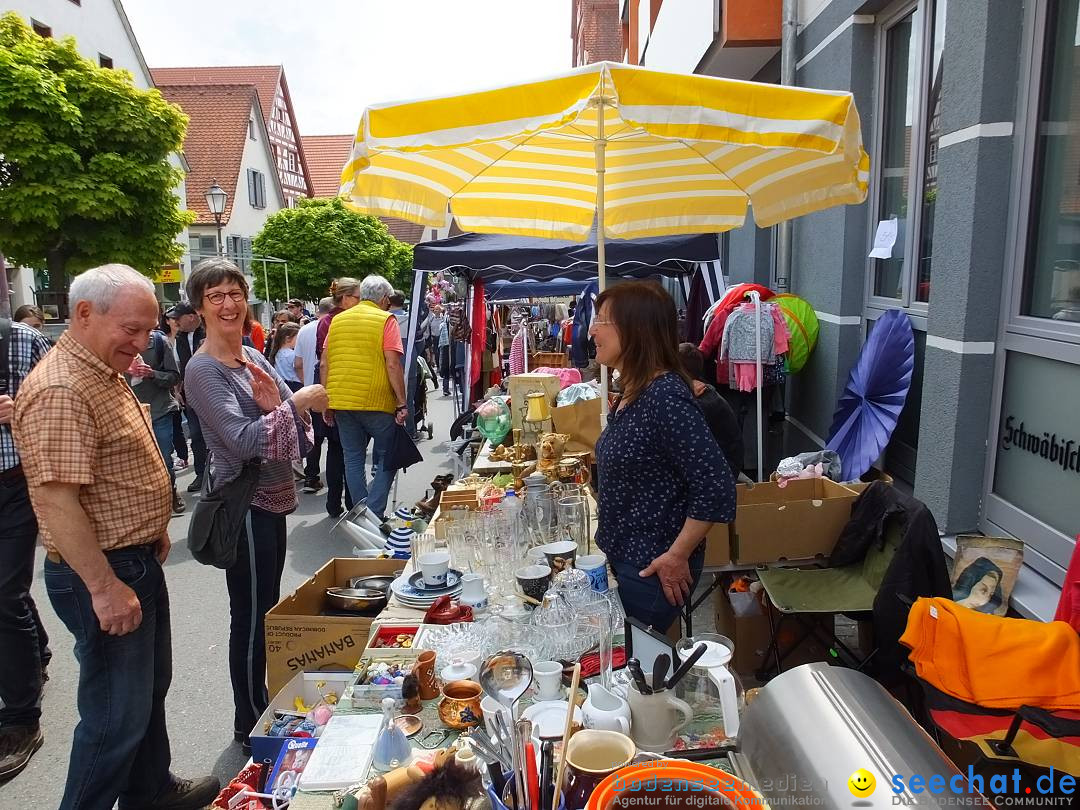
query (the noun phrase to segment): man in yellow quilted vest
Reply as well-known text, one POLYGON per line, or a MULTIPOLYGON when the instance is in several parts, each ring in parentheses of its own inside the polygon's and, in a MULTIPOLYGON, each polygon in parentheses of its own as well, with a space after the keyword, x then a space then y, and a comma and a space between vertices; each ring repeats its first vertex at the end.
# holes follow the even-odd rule
POLYGON ((333 417, 337 424, 344 456, 347 485, 354 500, 366 499, 368 507, 377 515, 383 516, 395 471, 385 469, 384 464, 391 455, 392 440, 398 425, 403 425, 407 415, 406 390, 403 371, 403 344, 397 320, 388 310, 394 289, 388 280, 378 275, 370 275, 362 280, 359 291, 360 303, 336 316, 331 322, 321 362, 321 367, 333 417), (378 463, 369 491, 365 468, 368 443, 373 441, 378 463))

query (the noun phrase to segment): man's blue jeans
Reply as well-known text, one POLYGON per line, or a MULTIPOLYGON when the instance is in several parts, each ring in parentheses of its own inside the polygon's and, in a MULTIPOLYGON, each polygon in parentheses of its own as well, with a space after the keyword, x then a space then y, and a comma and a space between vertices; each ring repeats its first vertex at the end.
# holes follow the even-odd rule
POLYGON ((354 503, 366 499, 367 505, 376 515, 384 516, 390 489, 394 478, 394 471, 387 471, 384 466, 389 458, 396 424, 393 414, 378 411, 335 411, 335 418, 339 427, 339 435, 344 453, 346 481, 354 503), (365 471, 367 448, 370 439, 374 441, 374 451, 378 459, 377 471, 369 489, 365 471))
POLYGON ((120 810, 148 805, 170 782, 170 747, 166 726, 165 701, 172 675, 170 611, 164 575, 151 544, 105 553, 116 576, 137 594, 142 608, 142 623, 132 632, 118 637, 103 632, 83 580, 64 562, 44 561, 46 588, 55 612, 75 638, 75 654, 80 666, 77 699, 80 720, 75 729, 64 796, 60 806, 68 810, 111 810, 118 797, 120 810))
POLYGON ((152 425, 155 438, 164 463, 168 472, 171 484, 175 489, 175 474, 171 457, 174 443, 174 420, 173 413, 169 412, 153 420, 152 425))

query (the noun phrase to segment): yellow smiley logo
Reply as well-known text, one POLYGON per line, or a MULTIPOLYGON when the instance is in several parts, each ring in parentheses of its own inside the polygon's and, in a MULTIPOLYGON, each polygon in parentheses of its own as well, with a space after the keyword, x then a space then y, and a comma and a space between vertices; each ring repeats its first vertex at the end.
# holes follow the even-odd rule
POLYGON ((859 769, 850 776, 847 785, 852 795, 858 798, 864 798, 873 794, 876 787, 876 780, 873 774, 865 769, 859 769))

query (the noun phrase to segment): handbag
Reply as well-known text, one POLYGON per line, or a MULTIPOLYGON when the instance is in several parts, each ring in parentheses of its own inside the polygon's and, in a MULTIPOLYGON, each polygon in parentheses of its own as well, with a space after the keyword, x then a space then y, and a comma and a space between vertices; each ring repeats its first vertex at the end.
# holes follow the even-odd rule
POLYGON ((244 521, 258 484, 261 465, 261 459, 248 460, 236 477, 215 487, 212 477, 210 460, 208 458, 201 497, 193 511, 188 530, 187 542, 193 557, 200 563, 223 569, 229 568, 236 562, 238 544, 244 521))

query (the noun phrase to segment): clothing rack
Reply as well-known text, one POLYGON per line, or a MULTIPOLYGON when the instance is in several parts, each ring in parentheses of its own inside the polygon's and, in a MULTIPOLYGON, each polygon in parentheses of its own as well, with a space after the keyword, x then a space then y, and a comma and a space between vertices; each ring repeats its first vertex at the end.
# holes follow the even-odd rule
POLYGON ((754 305, 755 309, 756 375, 757 373, 756 397, 757 411, 756 415, 757 427, 756 435, 757 441, 757 457, 758 475, 757 479, 759 483, 764 481, 763 436, 764 428, 762 415, 763 401, 763 382, 761 332, 761 303, 760 294, 755 290, 749 290, 746 295, 754 305))

